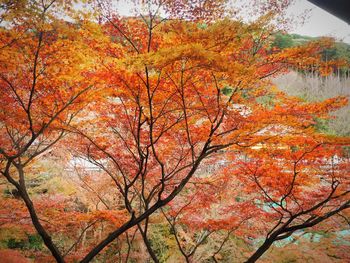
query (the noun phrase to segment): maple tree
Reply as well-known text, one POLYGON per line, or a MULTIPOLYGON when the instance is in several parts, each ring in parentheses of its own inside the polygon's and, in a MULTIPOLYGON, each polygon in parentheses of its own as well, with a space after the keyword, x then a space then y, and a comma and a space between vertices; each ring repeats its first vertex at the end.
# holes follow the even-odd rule
POLYGON ((2 1, 1 21, 7 22, 0 29, 1 38, 0 75, 0 95, 2 99, 0 112, 1 118, 0 137, 1 174, 11 184, 15 187, 19 195, 25 203, 35 228, 58 262, 63 262, 62 257, 47 231, 41 223, 26 186, 26 169, 36 158, 51 149, 66 134, 64 129, 81 109, 86 101, 82 99, 92 87, 93 83, 88 78, 89 72, 92 72, 94 59, 90 56, 93 52, 82 38, 89 36, 74 25, 59 18, 59 14, 68 10, 72 3, 68 1, 2 1))
MULTIPOLYGON (((149 236, 152 220, 160 211, 169 224, 178 247, 187 262, 191 261, 199 247, 213 236, 219 240, 209 256, 213 261, 219 261, 219 254, 232 233, 249 243, 251 239, 265 238, 255 252, 246 256, 248 262, 254 262, 264 254, 274 242, 289 237, 298 230, 312 227, 349 208, 349 160, 343 147, 349 144, 349 138, 338 138, 316 132, 316 120, 328 118, 330 112, 345 105, 348 101, 343 97, 310 103, 288 96, 272 84, 269 78, 293 68, 303 70, 316 70, 321 74, 329 74, 339 62, 321 60, 322 48, 329 46, 331 41, 327 39, 281 50, 272 47, 274 30, 270 23, 271 13, 249 23, 222 18, 225 1, 180 1, 140 1, 146 5, 148 13, 139 17, 124 18, 112 13, 104 2, 96 0, 96 7, 100 8, 99 23, 72 13, 72 3, 65 1, 37 2, 33 5, 19 1, 17 7, 7 6, 1 18, 13 24, 1 29, 0 83, 3 102, 0 107, 1 136, 0 143, 1 173, 17 190, 30 214, 31 222, 58 263, 70 260, 67 256, 78 245, 87 229, 103 221, 108 223, 103 232, 104 236, 90 242, 79 255, 82 262, 89 262, 105 248, 124 235, 127 243, 126 261, 136 235, 140 235, 151 257, 156 262, 160 262, 149 236), (59 146, 69 150, 73 156, 93 163, 99 170, 98 176, 89 175, 75 167, 79 179, 76 183, 88 193, 93 212, 70 212, 59 202, 45 205, 45 200, 35 202, 36 206, 71 220, 63 224, 55 220, 56 228, 67 232, 81 228, 81 234, 75 234, 76 240, 64 253, 54 244, 49 226, 41 222, 26 185, 30 166, 61 142, 59 146), (185 238, 189 240, 192 231, 201 233, 199 240, 182 242, 179 237, 178 226, 188 231, 185 238), (59 18, 59 12, 77 17, 77 23, 70 23, 59 18), (159 13, 162 8, 170 14, 168 19, 161 18, 159 13)), ((16 206, 21 217, 23 207, 16 206)))

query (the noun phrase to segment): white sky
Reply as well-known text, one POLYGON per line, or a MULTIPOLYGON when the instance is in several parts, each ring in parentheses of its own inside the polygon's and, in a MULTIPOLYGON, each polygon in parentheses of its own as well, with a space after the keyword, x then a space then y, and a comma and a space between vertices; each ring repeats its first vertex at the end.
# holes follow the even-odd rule
MULTIPOLYGON (((288 13, 297 15, 302 13, 306 10, 312 10, 308 14, 308 18, 303 25, 295 25, 294 28, 290 33, 296 33, 301 35, 314 36, 312 37, 323 36, 330 36, 350 44, 350 25, 333 15, 311 3, 306 0, 296 0, 296 3, 292 6, 290 8, 288 13)), ((133 7, 130 0, 119 0, 116 5, 121 15, 125 15, 126 16, 131 15, 131 11, 133 7)), ((248 4, 250 0, 240 0, 237 2, 248 2, 248 4)))
POLYGON ((296 4, 291 7, 291 11, 295 13, 300 13, 306 9, 312 9, 310 14, 308 18, 303 26, 298 26, 292 33, 311 36, 331 36, 350 44, 350 25, 333 15, 311 3, 306 0, 298 0, 296 4))

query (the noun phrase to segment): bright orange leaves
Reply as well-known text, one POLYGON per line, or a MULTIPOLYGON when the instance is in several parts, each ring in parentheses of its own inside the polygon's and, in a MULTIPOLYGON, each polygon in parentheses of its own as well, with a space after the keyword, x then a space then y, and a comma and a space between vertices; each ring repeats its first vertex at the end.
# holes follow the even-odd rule
MULTIPOLYGON (((161 19, 155 12, 147 17, 120 18, 112 15, 99 25, 86 19, 72 24, 57 18, 52 14, 43 20, 36 14, 30 22, 0 29, 0 94, 3 100, 0 106, 0 153, 2 173, 10 183, 18 189, 35 223, 35 214, 25 184, 25 167, 66 136, 64 147, 101 170, 94 180, 85 181, 98 189, 94 194, 105 205, 102 211, 97 204, 94 212, 86 214, 66 211, 48 199, 46 216, 73 217, 69 225, 57 223, 57 229, 71 229, 75 222, 90 223, 94 220, 108 222, 110 233, 82 260, 87 263, 111 242, 133 227, 146 232, 150 217, 162 208, 165 215, 185 225, 195 224, 194 230, 238 232, 243 238, 265 236, 269 242, 281 239, 297 230, 319 222, 348 207, 349 163, 341 146, 350 144, 348 138, 337 138, 317 133, 315 125, 319 119, 329 118, 330 112, 347 104, 347 99, 341 97, 315 103, 309 103, 287 96, 271 83, 269 77, 291 69, 319 71, 323 75, 339 64, 335 62, 323 62, 320 57, 321 45, 328 45, 328 41, 279 50, 271 47, 273 31, 266 16, 251 24, 225 19, 211 20, 218 17, 223 8, 222 1, 166 1, 165 7, 175 19, 161 19), (102 201, 105 196, 98 195, 103 187, 115 189, 106 197, 112 205, 102 201), (106 175, 108 182, 98 180, 106 175), (186 14, 179 10, 184 7, 186 14)), ((47 240, 46 244, 59 263, 63 261, 63 257, 37 222, 36 229, 47 240)), ((46 203, 37 201, 36 205, 40 208, 46 203)), ((43 17, 49 7, 43 5, 43 17)), ((56 3, 64 9, 64 1, 56 3)))

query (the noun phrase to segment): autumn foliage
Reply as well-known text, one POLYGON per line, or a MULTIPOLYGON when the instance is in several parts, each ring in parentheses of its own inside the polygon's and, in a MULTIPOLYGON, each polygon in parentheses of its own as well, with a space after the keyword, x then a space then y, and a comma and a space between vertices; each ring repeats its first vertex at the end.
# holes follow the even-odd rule
POLYGON ((339 232, 348 220, 349 196, 349 138, 332 136, 317 131, 317 122, 331 118, 331 112, 347 105, 347 98, 339 97, 317 102, 308 102, 286 94, 273 84, 272 77, 294 70, 319 72, 320 78, 344 63, 340 61, 322 61, 321 51, 333 43, 329 38, 281 50, 272 46, 274 29, 271 23, 273 16, 270 12, 250 23, 227 18, 225 1, 177 1, 140 1, 148 11, 143 15, 132 17, 120 17, 107 2, 97 1, 85 3, 96 8, 95 13, 74 10, 74 3, 67 1, 1 1, 1 19, 5 23, 0 29, 0 159, 2 190, 0 227, 5 230, 14 229, 30 238, 37 233, 47 249, 37 249, 33 255, 44 263, 54 259, 58 262, 88 262, 92 260, 141 260, 148 256, 157 263, 166 261, 154 234, 167 228, 171 248, 178 252, 178 259, 186 262, 223 261, 223 248, 241 252, 239 256, 230 256, 229 260, 255 262, 277 241, 288 239, 307 229, 331 228, 339 232), (234 239, 243 243, 240 247, 231 246, 234 239), (339 221, 338 227, 329 223, 330 218, 339 221), (163 19, 161 12, 168 14, 163 19))

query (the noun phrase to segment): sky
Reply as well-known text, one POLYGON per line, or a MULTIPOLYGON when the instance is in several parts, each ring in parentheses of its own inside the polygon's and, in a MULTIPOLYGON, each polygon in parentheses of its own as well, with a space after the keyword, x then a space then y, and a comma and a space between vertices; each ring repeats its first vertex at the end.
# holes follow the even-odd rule
POLYGON ((291 12, 296 13, 300 13, 306 9, 311 9, 309 16, 304 25, 300 26, 291 31, 294 33, 311 36, 331 36, 350 44, 350 25, 333 15, 311 3, 306 0, 298 0, 295 5, 291 7, 291 12))
MULTIPOLYGON (((293 30, 289 33, 296 33, 301 35, 314 36, 312 37, 325 36, 329 36, 345 42, 350 44, 350 25, 333 15, 311 3, 306 0, 295 0, 295 4, 289 8, 288 13, 291 14, 297 15, 302 13, 306 10, 311 10, 308 14, 308 18, 303 25, 295 25, 293 30)), ((130 0, 118 0, 117 8, 121 14, 126 16, 131 15, 132 4, 130 0)), ((251 0, 239 0, 239 2, 248 2, 251 0)))

